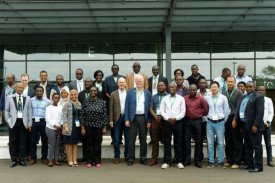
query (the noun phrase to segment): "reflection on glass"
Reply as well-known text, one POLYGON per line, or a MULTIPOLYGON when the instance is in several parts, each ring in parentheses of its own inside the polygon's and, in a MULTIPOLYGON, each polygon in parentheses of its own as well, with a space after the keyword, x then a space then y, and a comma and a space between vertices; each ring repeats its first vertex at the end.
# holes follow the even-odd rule
POLYGON ((4 66, 3 75, 5 77, 9 74, 14 74, 16 78, 17 81, 21 80, 20 79, 21 74, 25 72, 25 63, 24 61, 22 62, 4 62, 4 66))
POLYGON ((25 60, 25 54, 19 54, 15 53, 5 50, 4 51, 4 60, 8 60, 6 61, 13 60, 25 60))

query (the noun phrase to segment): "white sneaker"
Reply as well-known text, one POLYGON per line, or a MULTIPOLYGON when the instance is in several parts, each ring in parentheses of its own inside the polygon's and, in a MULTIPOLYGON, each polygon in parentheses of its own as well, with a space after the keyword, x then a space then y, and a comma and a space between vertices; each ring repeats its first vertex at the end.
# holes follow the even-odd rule
POLYGON ((166 163, 165 163, 161 166, 162 169, 166 169, 170 166, 166 163))
POLYGON ((177 168, 182 169, 184 169, 184 165, 182 163, 178 163, 177 166, 177 168))

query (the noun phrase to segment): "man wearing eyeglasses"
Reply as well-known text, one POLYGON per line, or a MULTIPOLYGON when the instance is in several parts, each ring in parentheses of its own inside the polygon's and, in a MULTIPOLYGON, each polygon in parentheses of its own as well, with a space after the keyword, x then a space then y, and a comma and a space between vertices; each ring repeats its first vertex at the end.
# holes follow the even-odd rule
POLYGON ((140 72, 141 67, 139 62, 134 62, 133 67, 132 65, 133 71, 133 72, 126 75, 126 77, 127 89, 131 89, 136 87, 134 80, 136 76, 141 75, 143 76, 144 80, 144 89, 148 89, 148 76, 145 74, 140 72))

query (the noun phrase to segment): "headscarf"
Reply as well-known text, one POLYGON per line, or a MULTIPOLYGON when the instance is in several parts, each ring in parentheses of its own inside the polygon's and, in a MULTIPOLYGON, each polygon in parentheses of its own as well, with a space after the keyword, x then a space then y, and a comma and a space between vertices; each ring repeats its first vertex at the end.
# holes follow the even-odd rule
MULTIPOLYGON (((82 106, 80 102, 78 101, 78 97, 76 101, 74 101, 70 100, 70 101, 74 106, 76 109, 81 110, 82 106)), ((73 89, 69 92, 71 93, 69 94, 76 93, 76 96, 78 96, 78 94, 77 90, 73 89)))
POLYGON ((66 86, 64 86, 60 91, 60 100, 58 104, 59 106, 60 104, 63 108, 65 104, 70 101, 70 91, 68 87, 66 86), (64 89, 68 94, 67 98, 63 98, 61 97, 61 93, 64 89))

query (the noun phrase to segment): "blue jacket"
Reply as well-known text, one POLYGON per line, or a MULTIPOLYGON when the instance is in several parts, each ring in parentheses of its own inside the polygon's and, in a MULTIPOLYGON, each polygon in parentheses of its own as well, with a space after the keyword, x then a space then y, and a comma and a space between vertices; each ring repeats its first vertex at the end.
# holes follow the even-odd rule
MULTIPOLYGON (((130 89, 127 93, 125 104, 125 109, 124 120, 127 121, 128 121, 129 119, 130 123, 134 120, 136 109, 136 88, 132 88, 134 89, 130 89)), ((150 115, 149 110, 150 106, 151 96, 152 95, 148 90, 144 90, 145 104, 145 121, 148 123, 150 123, 150 115)))
MULTIPOLYGON (((113 75, 109 75, 111 76, 106 77, 104 81, 105 81, 105 93, 108 93, 110 96, 112 92, 118 89, 118 86, 113 77, 113 75)), ((116 76, 118 77, 118 79, 121 77, 125 77, 121 75, 116 76)))

